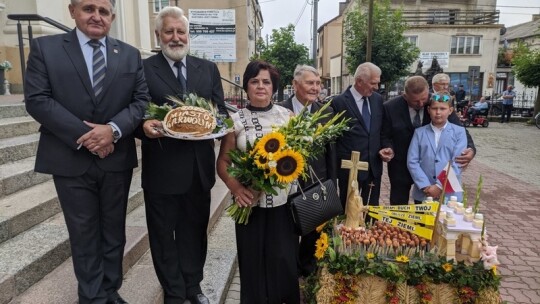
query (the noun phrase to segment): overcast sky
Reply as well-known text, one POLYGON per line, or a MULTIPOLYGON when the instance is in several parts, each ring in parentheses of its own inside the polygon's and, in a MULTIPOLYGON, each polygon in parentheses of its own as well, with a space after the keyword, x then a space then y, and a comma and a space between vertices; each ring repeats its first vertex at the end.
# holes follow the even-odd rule
MULTIPOLYGON (((281 27, 286 27, 289 23, 296 24, 296 28, 295 37, 297 42, 302 43, 309 48, 311 47, 312 27, 312 4, 314 0, 259 0, 264 20, 264 27, 262 30, 263 37, 270 36, 273 29, 277 29, 281 27)), ((540 14, 540 0, 497 0, 497 8, 500 12, 500 23, 505 24, 506 27, 530 21, 532 20, 532 14, 540 14)), ((318 5, 318 27, 330 20, 338 15, 339 4, 340 0, 319 0, 318 5)))

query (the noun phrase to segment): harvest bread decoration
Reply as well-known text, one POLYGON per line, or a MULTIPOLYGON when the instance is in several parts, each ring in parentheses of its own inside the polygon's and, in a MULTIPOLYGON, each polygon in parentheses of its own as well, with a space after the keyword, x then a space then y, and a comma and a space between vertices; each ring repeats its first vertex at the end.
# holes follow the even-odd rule
POLYGON ((188 135, 201 136, 209 134, 216 128, 216 119, 210 112, 202 108, 193 106, 183 106, 170 110, 165 117, 163 123, 164 129, 171 134, 176 135, 188 135))

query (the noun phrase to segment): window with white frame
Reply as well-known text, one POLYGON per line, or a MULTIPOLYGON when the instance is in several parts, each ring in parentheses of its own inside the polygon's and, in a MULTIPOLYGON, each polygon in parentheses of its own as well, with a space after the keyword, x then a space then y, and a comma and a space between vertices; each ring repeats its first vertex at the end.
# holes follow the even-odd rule
POLYGON ((418 36, 416 35, 412 36, 404 36, 404 37, 406 41, 414 46, 418 46, 418 36))
POLYGON ((154 13, 159 13, 163 7, 169 6, 169 0, 154 0, 154 13))
POLYGON ((451 54, 480 54, 480 50, 481 36, 453 36, 451 44, 451 54))

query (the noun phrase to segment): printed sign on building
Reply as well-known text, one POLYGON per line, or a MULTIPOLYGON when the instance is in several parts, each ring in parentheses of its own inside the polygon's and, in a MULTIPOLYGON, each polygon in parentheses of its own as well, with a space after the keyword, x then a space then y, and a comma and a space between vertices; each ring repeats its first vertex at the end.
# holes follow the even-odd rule
POLYGON ((207 59, 216 62, 236 62, 236 35, 235 10, 231 9, 189 9, 190 31, 190 53, 198 57, 207 59))
POLYGON ((419 58, 423 63, 423 68, 428 70, 431 66, 433 57, 436 57, 440 67, 444 69, 449 67, 449 52, 421 52, 419 58))

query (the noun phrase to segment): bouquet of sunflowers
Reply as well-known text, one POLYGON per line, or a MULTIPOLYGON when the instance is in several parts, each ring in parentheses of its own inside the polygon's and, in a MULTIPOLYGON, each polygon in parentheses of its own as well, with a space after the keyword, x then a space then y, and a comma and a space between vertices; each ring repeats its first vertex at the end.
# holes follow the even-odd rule
MULTIPOLYGON (((247 143, 246 152, 236 149, 229 152, 232 164, 228 169, 228 173, 240 182, 256 191, 264 192, 277 195, 275 188, 284 189, 297 179, 307 177, 307 161, 320 155, 325 151, 325 147, 328 143, 332 142, 345 131, 348 130, 349 119, 342 119, 343 113, 336 114, 323 125, 319 122, 332 114, 323 112, 331 103, 327 103, 313 114, 307 112, 305 107, 300 114, 291 118, 287 124, 275 129, 261 138, 257 139, 253 144, 247 143)), ((238 224, 247 224, 252 207, 239 207, 233 199, 233 204, 227 208, 227 212, 238 224)))

